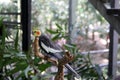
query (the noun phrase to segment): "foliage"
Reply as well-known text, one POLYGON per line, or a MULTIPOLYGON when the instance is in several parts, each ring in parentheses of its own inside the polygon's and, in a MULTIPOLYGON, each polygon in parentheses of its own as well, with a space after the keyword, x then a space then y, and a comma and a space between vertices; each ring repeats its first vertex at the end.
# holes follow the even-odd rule
POLYGON ((56 22, 60 24, 67 24, 68 14, 68 1, 66 0, 54 1, 56 0, 48 0, 50 1, 46 0, 33 0, 32 3, 32 16, 33 14, 32 19, 32 26, 35 27, 39 27, 41 28, 42 26, 42 30, 46 30, 45 29, 47 26, 52 27, 54 26, 56 22))
POLYGON ((88 36, 88 33, 91 32, 98 32, 102 34, 102 35, 106 35, 103 33, 107 33, 108 28, 108 24, 105 19, 101 16, 99 12, 96 10, 95 9, 89 2, 89 0, 79 0, 78 3, 77 9, 76 12, 77 17, 76 20, 75 28, 73 29, 77 29, 78 34, 82 35, 84 38, 84 36, 88 36))
MULTIPOLYGON (((90 61, 89 53, 87 56, 85 55, 80 54, 79 49, 78 50, 75 44, 66 44, 68 43, 64 44, 64 48, 66 49, 75 56, 75 60, 71 63, 69 64, 73 65, 74 68, 75 66, 76 71, 80 74, 82 79, 92 80, 96 80, 100 79, 101 80, 105 80, 105 76, 104 78, 103 73, 100 67, 98 66, 100 65, 96 65, 92 64, 91 59, 90 61)), ((62 37, 60 36, 54 37, 51 39, 56 40, 63 38, 64 37, 64 38, 69 39, 65 37, 63 36, 66 36, 64 33, 63 35, 62 28, 60 25, 57 24, 57 26, 59 26, 56 30, 52 30, 48 29, 47 30, 50 34, 55 35, 55 36, 59 34, 60 35, 62 35, 62 37), (61 28, 59 28, 60 26, 61 28)))
MULTIPOLYGON (((20 47, 18 43, 19 39, 19 29, 16 30, 16 36, 12 43, 7 43, 6 40, 7 36, 6 38, 7 33, 6 35, 7 31, 6 33, 6 26, 2 24, 0 24, 0 29, 2 26, 2 33, 3 33, 0 38, 0 80, 4 80, 8 79, 17 80, 21 79, 24 80, 37 80, 36 78, 43 76, 41 73, 45 71, 46 71, 47 68, 51 66, 51 64, 47 62, 46 64, 44 63, 39 64, 39 62, 43 61, 37 57, 34 56, 31 48, 28 52, 22 52, 20 48, 21 48, 21 45, 20 47)), ((2 19, 1 18, 0 23, 2 23, 2 19)), ((43 78, 45 79, 44 76, 43 78)))
POLYGON ((51 30, 46 28, 47 33, 53 34, 52 39, 53 41, 63 38, 68 38, 67 31, 66 30, 66 26, 62 26, 58 24, 56 24, 56 26, 57 28, 53 30, 51 30))

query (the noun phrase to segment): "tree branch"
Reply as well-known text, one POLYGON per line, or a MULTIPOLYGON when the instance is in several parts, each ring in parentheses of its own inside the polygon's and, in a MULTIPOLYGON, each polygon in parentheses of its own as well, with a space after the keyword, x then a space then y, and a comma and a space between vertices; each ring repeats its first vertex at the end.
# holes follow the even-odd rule
POLYGON ((71 56, 69 52, 66 52, 63 58, 58 61, 58 71, 55 77, 55 80, 64 80, 64 65, 72 61, 74 57, 72 55, 71 56))

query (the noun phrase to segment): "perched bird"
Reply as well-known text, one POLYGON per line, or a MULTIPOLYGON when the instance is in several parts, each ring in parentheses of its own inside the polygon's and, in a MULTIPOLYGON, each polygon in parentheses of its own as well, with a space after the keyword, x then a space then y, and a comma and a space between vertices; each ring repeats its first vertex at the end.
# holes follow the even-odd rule
MULTIPOLYGON (((34 31, 34 35, 40 34, 39 35, 39 43, 40 49, 44 51, 46 54, 47 55, 51 57, 53 57, 57 59, 61 59, 63 57, 63 53, 66 51, 64 51, 60 48, 59 48, 54 44, 53 43, 46 35, 44 35, 37 31, 34 31)), ((76 78, 80 78, 79 74, 68 64, 66 64, 65 67, 73 73, 76 78)))

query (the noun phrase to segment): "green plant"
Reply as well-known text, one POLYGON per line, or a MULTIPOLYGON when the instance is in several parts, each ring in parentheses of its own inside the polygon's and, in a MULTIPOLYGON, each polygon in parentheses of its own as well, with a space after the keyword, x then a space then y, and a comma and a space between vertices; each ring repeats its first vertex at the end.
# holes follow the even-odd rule
MULTIPOLYGON (((97 79, 101 80, 105 80, 105 78, 101 69, 99 66, 100 65, 92 64, 92 63, 90 59, 89 54, 86 56, 87 55, 83 55, 78 51, 80 50, 76 48, 78 47, 74 44, 67 44, 67 43, 63 45, 64 49, 68 50, 68 52, 69 50, 71 54, 72 53, 75 57, 74 61, 70 63, 76 70, 81 76, 82 80, 85 80, 83 79, 88 80, 99 80, 97 79)), ((53 35, 52 39, 54 40, 58 40, 59 39, 64 38, 68 39, 69 36, 66 35, 66 32, 63 32, 63 27, 57 24, 56 27, 57 25, 57 29, 55 30, 47 29, 48 32, 53 35)))
MULTIPOLYGON (((7 35, 6 26, 2 23, 3 19, 1 17, 0 22, 0 28, 2 28, 2 35, 0 35, 0 80, 4 80, 8 79, 17 80, 21 79, 24 80, 37 80, 37 78, 43 76, 40 72, 44 72, 47 68, 51 66, 51 64, 47 62, 46 64, 44 63, 39 64, 42 60, 35 56, 34 55, 32 51, 32 47, 30 47, 29 51, 25 52, 24 52, 20 49, 21 47, 19 44, 19 29, 16 29, 16 35, 12 43, 10 43, 10 44, 6 42, 6 38, 8 37, 7 35)), ((46 79, 43 77, 41 79, 43 78, 46 79)))
POLYGON ((53 41, 63 38, 68 38, 67 34, 66 30, 67 32, 66 26, 62 26, 56 23, 56 27, 58 27, 54 30, 48 29, 46 27, 46 32, 50 33, 51 35, 52 33, 52 39, 53 41))

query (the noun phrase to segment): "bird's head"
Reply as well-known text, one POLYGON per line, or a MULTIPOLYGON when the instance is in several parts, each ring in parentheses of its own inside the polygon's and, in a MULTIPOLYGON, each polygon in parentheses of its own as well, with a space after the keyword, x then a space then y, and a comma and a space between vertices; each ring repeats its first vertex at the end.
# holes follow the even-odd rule
POLYGON ((41 36, 41 31, 39 30, 34 30, 33 33, 34 36, 37 37, 41 36))

